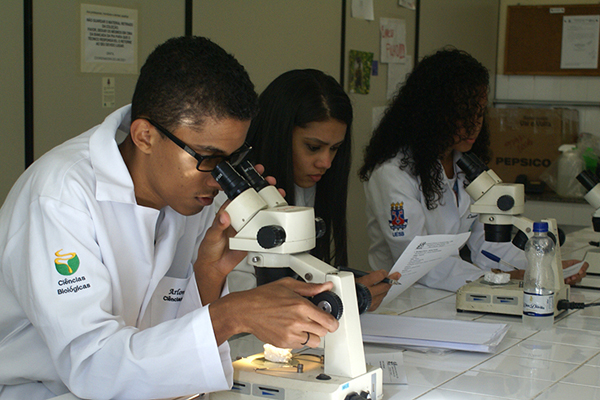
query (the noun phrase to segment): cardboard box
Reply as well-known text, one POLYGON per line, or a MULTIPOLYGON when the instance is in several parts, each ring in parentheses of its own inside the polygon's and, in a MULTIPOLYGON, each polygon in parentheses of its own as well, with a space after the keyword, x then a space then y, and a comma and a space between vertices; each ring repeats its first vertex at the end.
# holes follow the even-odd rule
POLYGON ((548 168, 560 155, 558 149, 560 145, 568 143, 576 143, 579 129, 578 111, 571 109, 508 108, 489 108, 488 113, 488 125, 490 130, 491 152, 491 160, 488 166, 505 182, 513 183, 518 175, 525 174, 529 181, 538 181, 540 174, 548 168))

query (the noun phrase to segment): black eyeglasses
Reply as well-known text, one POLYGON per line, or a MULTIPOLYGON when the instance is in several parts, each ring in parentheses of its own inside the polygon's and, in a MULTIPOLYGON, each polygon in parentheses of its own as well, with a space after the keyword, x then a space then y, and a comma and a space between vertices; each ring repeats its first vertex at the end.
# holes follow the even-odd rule
POLYGON ((148 118, 142 118, 149 122, 153 126, 177 145, 197 160, 196 170, 203 172, 212 172, 219 163, 226 161, 235 166, 245 159, 245 158, 252 148, 252 147, 245 143, 238 149, 229 155, 209 155, 207 156, 198 154, 182 141, 171 133, 168 130, 152 120, 148 118))

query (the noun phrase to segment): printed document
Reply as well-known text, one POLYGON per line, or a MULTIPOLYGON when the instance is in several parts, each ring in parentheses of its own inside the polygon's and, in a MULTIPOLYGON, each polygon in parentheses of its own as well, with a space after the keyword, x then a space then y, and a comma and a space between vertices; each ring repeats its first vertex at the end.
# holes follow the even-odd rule
POLYGON ((389 273, 400 272, 401 276, 399 280, 400 285, 392 285, 386 296, 380 306, 384 306, 412 285, 423 276, 438 265, 444 259, 452 255, 458 255, 458 251, 464 244, 470 235, 470 231, 456 235, 438 235, 416 236, 411 242, 396 262, 389 273))

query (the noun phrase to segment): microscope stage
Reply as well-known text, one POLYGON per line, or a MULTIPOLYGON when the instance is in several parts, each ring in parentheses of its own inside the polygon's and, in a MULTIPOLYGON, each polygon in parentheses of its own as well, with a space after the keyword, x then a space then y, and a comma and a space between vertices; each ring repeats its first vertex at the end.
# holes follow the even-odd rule
MULTIPOLYGON (((461 287, 456 294, 456 307, 458 311, 470 311, 488 313, 507 314, 521 316, 523 312, 523 295, 522 280, 511 280, 507 283, 503 284, 491 284, 480 278, 477 280, 469 283, 461 287)), ((562 299, 569 299, 569 293, 570 287, 567 285, 563 285, 561 290, 554 296, 555 308, 555 315, 560 314, 556 310, 556 303, 562 299)))

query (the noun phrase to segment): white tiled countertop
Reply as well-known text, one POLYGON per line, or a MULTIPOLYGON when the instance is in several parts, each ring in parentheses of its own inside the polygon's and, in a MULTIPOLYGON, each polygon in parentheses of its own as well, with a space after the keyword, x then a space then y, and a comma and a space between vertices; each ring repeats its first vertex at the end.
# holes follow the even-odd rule
MULTIPOLYGON (((428 288, 411 287, 378 313, 395 313, 407 316, 468 320, 509 324, 510 329, 496 352, 492 354, 456 351, 423 353, 410 350, 404 351, 404 361, 409 385, 384 385, 384 398, 389 400, 406 399, 462 399, 565 399, 574 395, 581 399, 600 399, 600 308, 595 307, 564 313, 557 317, 553 330, 539 332, 526 329, 522 326, 521 317, 455 311, 455 294, 428 288)), ((600 290, 572 288, 571 300, 588 303, 600 300, 600 290)))

